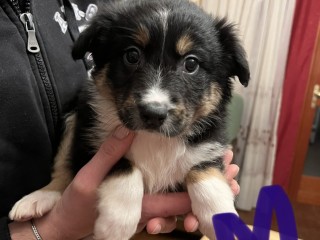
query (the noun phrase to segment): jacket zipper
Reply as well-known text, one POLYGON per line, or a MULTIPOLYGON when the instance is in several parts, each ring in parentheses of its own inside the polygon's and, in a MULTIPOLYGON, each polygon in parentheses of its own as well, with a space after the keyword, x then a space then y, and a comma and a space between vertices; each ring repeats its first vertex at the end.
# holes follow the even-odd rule
POLYGON ((20 19, 25 26, 28 38, 27 41, 27 50, 31 53, 36 53, 40 52, 40 48, 35 34, 35 30, 32 13, 27 12, 25 13, 20 14, 20 19))
POLYGON ((19 4, 18 0, 10 0, 11 3, 15 11, 19 16, 21 22, 24 24, 26 32, 28 37, 27 42, 27 50, 31 53, 38 53, 40 50, 35 33, 35 28, 32 15, 30 12, 30 0, 26 0, 25 3, 25 7, 24 5, 25 12, 22 12, 19 4))
POLYGON ((58 124, 59 114, 57 101, 56 97, 54 93, 53 87, 49 78, 45 64, 42 56, 40 50, 36 35, 36 31, 32 13, 30 12, 31 6, 30 0, 24 0, 24 13, 21 9, 18 0, 9 0, 14 10, 19 17, 21 21, 24 25, 27 36, 27 48, 28 52, 34 54, 35 58, 41 79, 43 83, 49 103, 54 127, 53 132, 53 140, 55 140, 55 135, 58 124))

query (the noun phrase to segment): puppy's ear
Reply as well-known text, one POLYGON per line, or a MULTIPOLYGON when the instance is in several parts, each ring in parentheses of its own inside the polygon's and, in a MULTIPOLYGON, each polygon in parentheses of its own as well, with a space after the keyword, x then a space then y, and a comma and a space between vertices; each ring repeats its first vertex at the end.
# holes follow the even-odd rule
POLYGON ((112 22, 111 13, 107 10, 105 10, 104 5, 99 8, 100 12, 94 17, 87 28, 81 33, 79 37, 75 42, 72 51, 72 55, 75 60, 83 58, 87 52, 91 52, 95 65, 98 66, 105 63, 107 55, 106 52, 110 45, 110 30, 112 22))
POLYGON ((227 19, 225 19, 215 21, 221 43, 224 49, 226 56, 227 61, 229 65, 229 69, 228 70, 230 74, 229 77, 237 76, 240 80, 241 84, 247 87, 250 79, 250 75, 249 66, 246 55, 245 51, 236 35, 233 25, 227 23, 227 19))
POLYGON ((234 65, 232 75, 238 77, 240 81, 243 86, 247 87, 250 79, 250 75, 249 66, 246 55, 245 51, 238 41, 236 43, 234 51, 233 58, 234 65))
POLYGON ((84 30, 79 36, 77 40, 75 42, 72 51, 72 56, 75 60, 83 58, 87 52, 93 52, 93 48, 95 44, 97 36, 98 36, 99 32, 99 27, 94 24, 92 24, 84 30))

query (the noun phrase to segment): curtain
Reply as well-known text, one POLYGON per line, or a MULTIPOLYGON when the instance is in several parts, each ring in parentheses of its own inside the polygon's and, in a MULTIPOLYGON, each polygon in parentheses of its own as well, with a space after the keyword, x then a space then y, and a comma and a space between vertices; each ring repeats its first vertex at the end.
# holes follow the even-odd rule
POLYGON ((316 38, 317 30, 320 20, 320 0, 297 0, 294 22, 287 67, 284 85, 278 134, 279 141, 276 155, 276 159, 273 182, 282 186, 288 188, 291 175, 292 166, 294 158, 295 150, 302 113, 304 101, 312 58, 316 38))
POLYGON ((262 186, 271 184, 272 180, 277 140, 277 125, 281 100, 281 95, 287 57, 295 4, 295 0, 202 0, 202 6, 214 16, 228 17, 229 21, 237 24, 239 31, 239 35, 242 40, 248 56, 251 74, 251 79, 247 88, 245 90, 238 82, 234 89, 243 96, 245 105, 243 115, 240 132, 237 139, 237 150, 235 154, 235 162, 240 165, 241 172, 239 180, 241 191, 235 203, 239 209, 249 210, 255 206, 259 191, 262 186))

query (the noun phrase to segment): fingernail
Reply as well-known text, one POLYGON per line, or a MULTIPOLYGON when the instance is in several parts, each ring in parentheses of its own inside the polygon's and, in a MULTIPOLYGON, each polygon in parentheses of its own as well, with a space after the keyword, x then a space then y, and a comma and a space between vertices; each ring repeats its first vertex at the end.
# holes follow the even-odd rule
POLYGON ((236 194, 237 196, 240 192, 240 185, 237 185, 237 189, 236 194))
POLYGON ((156 226, 152 232, 151 234, 156 234, 160 233, 161 229, 161 226, 159 224, 157 225, 156 226))
POLYGON ((197 222, 196 220, 193 226, 194 227, 192 227, 190 232, 194 232, 198 230, 199 224, 198 220, 197 222))
POLYGON ((120 126, 116 128, 113 134, 114 137, 120 140, 124 139, 125 138, 129 135, 129 130, 127 128, 120 126))

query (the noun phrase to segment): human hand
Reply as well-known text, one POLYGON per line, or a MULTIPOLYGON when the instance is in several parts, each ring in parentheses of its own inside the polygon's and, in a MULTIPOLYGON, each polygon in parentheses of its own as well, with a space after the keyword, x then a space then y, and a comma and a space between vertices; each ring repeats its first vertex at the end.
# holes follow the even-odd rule
MULTIPOLYGON (((95 207, 97 199, 96 191, 108 172, 117 161, 128 149, 133 139, 133 133, 121 133, 123 139, 115 137, 116 134, 106 140, 91 161, 81 169, 72 182, 64 192, 61 199, 50 212, 41 218, 35 219, 35 223, 40 233, 44 239, 79 239, 91 234, 97 214, 95 207)), ((141 220, 137 230, 142 230, 145 225, 148 232, 152 234, 170 232, 176 227, 176 216, 180 215, 184 215, 191 212, 191 204, 190 199, 187 193, 171 193, 163 195, 145 195, 143 199, 141 220), (166 204, 170 201, 170 205, 166 204)), ((237 194, 239 190, 238 184, 232 179, 237 175, 238 168, 230 165, 226 167, 226 176, 235 194, 237 194)), ((185 220, 185 229, 190 232, 196 230, 198 226, 198 221, 192 214, 188 214, 185 220)), ((13 233, 16 229, 30 233, 30 225, 22 223, 18 223, 18 228, 14 228, 15 221, 9 229, 13 233)), ((226 164, 230 164, 232 157, 231 150, 225 157, 226 164)), ((16 237, 11 239, 26 239, 18 232, 17 236, 22 236, 22 238, 16 237)))
POLYGON ((113 134, 102 145, 95 155, 77 174, 73 180, 64 192, 61 198, 50 212, 43 217, 35 220, 35 224, 43 239, 80 239, 92 233, 95 220, 97 217, 96 207, 97 201, 97 190, 107 174, 112 167, 125 153, 128 149, 133 139, 134 134, 123 128, 117 128, 113 134))
MULTIPOLYGON (((100 185, 109 171, 113 166, 125 153, 128 149, 133 139, 133 133, 129 132, 123 128, 117 128, 112 135, 105 141, 92 159, 80 170, 64 192, 59 200, 52 210, 42 217, 34 219, 35 224, 39 232, 43 239, 59 240, 63 239, 68 240, 80 239, 92 233, 95 220, 97 216, 96 208, 97 198, 97 190, 100 185)), ((29 239, 33 238, 33 233, 29 222, 12 222, 9 225, 12 240, 29 239)))
POLYGON ((224 174, 230 186, 232 191, 235 196, 239 194, 240 192, 240 187, 237 181, 234 179, 237 175, 239 171, 239 167, 235 164, 231 164, 231 162, 233 158, 233 153, 231 150, 227 150, 227 151, 224 157, 225 168, 225 172, 224 174))
MULTIPOLYGON (((183 192, 184 193, 170 193, 162 195, 145 195, 143 200, 142 215, 138 229, 140 232, 145 226, 148 234, 167 233, 173 231, 176 227, 176 216, 182 215, 186 215, 184 222, 184 227, 187 232, 193 232, 197 230, 199 224, 197 219, 191 212, 191 202, 189 197, 187 193, 183 192), (166 203, 170 202, 170 204, 166 203)), ((233 152, 228 149, 224 157, 225 169, 225 176, 231 188, 234 195, 238 195, 240 191, 240 187, 235 178, 239 171, 239 167, 234 164, 230 164, 232 160, 233 156, 233 152)))

